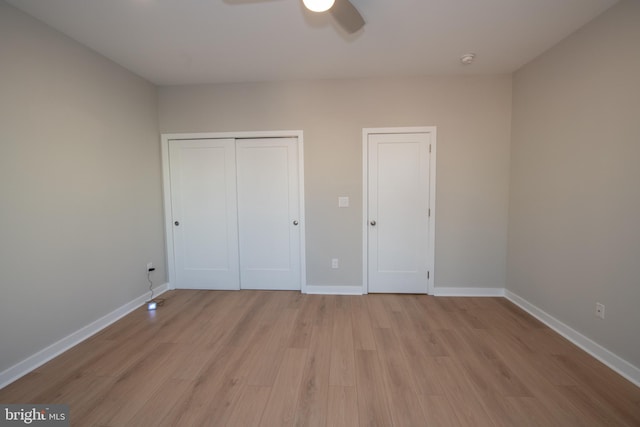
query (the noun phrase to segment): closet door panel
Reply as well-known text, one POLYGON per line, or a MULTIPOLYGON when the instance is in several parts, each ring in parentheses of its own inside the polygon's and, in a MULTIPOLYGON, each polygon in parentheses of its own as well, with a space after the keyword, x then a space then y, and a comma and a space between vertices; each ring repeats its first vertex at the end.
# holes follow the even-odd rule
POLYGON ((237 230, 236 175, 235 144, 234 139, 213 139, 211 140, 176 140, 170 142, 170 171, 174 256, 176 288, 230 290, 239 288, 239 272, 237 230))
POLYGON ((242 289, 284 289, 293 290, 300 289, 301 284, 300 271, 300 243, 297 147, 297 138, 271 138, 238 140, 237 145, 237 187, 240 271, 240 281, 242 289))

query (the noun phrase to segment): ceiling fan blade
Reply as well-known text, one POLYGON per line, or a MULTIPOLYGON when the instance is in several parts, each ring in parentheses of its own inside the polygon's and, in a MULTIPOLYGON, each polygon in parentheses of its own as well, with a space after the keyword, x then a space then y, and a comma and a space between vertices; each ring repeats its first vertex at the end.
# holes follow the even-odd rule
POLYGON ((365 22, 362 16, 349 0, 336 0, 334 4, 329 11, 339 24, 346 32, 351 34, 356 32, 364 26, 365 22))

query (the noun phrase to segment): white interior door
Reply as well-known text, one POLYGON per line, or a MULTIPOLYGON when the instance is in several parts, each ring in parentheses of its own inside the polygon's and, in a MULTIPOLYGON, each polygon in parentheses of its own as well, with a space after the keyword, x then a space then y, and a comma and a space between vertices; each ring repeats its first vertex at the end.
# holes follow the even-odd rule
POLYGON ((300 231, 297 138, 270 138, 237 140, 237 188, 240 260, 241 289, 268 289, 297 290, 301 289, 300 231))
POLYGON ((239 277, 237 228, 236 178, 235 143, 234 139, 211 139, 209 140, 174 140, 169 143, 169 157, 173 235, 173 252, 175 267, 175 287, 194 289, 239 289, 239 277))
POLYGON ((369 134, 368 139, 368 265, 368 292, 403 293, 427 293, 428 287, 429 243, 429 194, 430 188, 429 153, 430 133, 403 133, 401 134, 369 134))

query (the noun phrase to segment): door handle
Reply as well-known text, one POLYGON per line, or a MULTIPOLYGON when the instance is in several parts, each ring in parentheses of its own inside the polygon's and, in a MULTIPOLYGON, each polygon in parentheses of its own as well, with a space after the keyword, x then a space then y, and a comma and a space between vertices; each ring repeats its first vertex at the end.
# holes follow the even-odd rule
POLYGON ((297 226, 299 224, 298 220, 294 220, 293 223, 294 226, 297 226))
POLYGON ((377 224, 375 220, 372 220, 370 223, 371 226, 375 226, 377 224))
POLYGON ((175 221, 174 224, 175 226, 179 226, 180 225, 179 221, 175 221))

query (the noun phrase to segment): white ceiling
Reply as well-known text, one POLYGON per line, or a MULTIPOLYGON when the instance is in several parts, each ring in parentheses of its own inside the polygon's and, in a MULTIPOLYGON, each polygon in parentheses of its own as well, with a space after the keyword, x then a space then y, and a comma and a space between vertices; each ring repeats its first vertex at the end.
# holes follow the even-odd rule
POLYGON ((352 0, 367 22, 363 30, 353 35, 346 35, 327 14, 315 14, 304 9, 301 0, 6 0, 11 4, 150 81, 160 85, 387 76, 405 76, 435 74, 485 74, 513 72, 613 5, 618 0, 352 0), (474 51, 478 56, 472 66, 462 66, 459 61, 461 54, 474 51))

